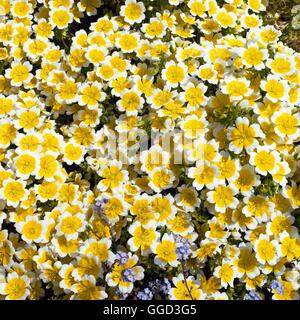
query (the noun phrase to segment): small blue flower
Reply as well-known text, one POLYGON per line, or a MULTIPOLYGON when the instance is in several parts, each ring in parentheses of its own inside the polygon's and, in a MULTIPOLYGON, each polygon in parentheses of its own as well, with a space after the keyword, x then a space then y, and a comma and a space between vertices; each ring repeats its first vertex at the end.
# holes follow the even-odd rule
POLYGON ((187 246, 181 245, 182 246, 178 246, 176 250, 176 253, 179 260, 187 260, 189 253, 189 249, 191 249, 187 246))
POLYGON ((160 291, 164 293, 165 294, 169 294, 170 291, 172 287, 170 282, 169 280, 165 278, 161 286, 160 291))
POLYGON ((148 285, 152 292, 159 292, 161 285, 161 280, 157 279, 154 281, 150 281, 148 284, 148 285))
POLYGON ((123 281, 133 283, 136 279, 136 272, 132 269, 131 268, 123 270, 122 275, 122 277, 123 281))
POLYGON ((282 283, 277 280, 273 280, 271 283, 271 288, 279 294, 283 294, 284 292, 284 287, 282 283))
POLYGON ((244 300, 262 300, 262 298, 257 292, 253 290, 254 291, 251 291, 244 296, 244 300))
POLYGON ((123 265, 126 264, 129 258, 128 254, 122 251, 118 251, 116 254, 116 260, 117 260, 119 264, 123 265))
POLYGON ((140 300, 152 300, 153 296, 153 295, 152 291, 148 288, 146 288, 142 291, 139 291, 137 294, 137 298, 140 300))
POLYGON ((176 252, 178 259, 182 261, 187 260, 189 255, 191 244, 189 240, 178 235, 175 235, 175 239, 177 246, 176 252))
POLYGON ((164 294, 168 294, 171 289, 171 284, 169 280, 165 278, 163 279, 157 279, 154 281, 150 281, 148 284, 148 286, 154 295, 160 292, 161 292, 164 294))
POLYGON ((126 298, 127 298, 129 294, 128 293, 124 293, 119 290, 119 288, 117 288, 116 291, 116 293, 120 300, 126 300, 126 298))
POLYGON ((94 205, 94 212, 100 214, 100 213, 104 213, 105 208, 105 204, 109 201, 108 200, 104 198, 105 199, 99 200, 98 199, 94 205))

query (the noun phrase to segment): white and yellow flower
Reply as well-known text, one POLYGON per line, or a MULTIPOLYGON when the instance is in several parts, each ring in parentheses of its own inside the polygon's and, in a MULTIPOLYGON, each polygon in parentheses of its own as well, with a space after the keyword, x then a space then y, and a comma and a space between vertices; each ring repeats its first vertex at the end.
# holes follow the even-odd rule
POLYGON ((237 193, 237 189, 236 189, 232 186, 225 186, 221 185, 216 187, 213 191, 209 191, 207 194, 207 201, 215 205, 215 210, 218 212, 224 213, 225 212, 227 208, 229 208, 233 209, 237 207, 239 201, 238 200, 235 196, 237 193))
POLYGON ((177 188, 178 192, 175 197, 176 204, 181 207, 187 212, 194 211, 200 204, 200 199, 199 199, 197 191, 193 187, 189 187, 185 185, 183 185, 177 188))
POLYGON ((61 6, 58 8, 52 9, 50 12, 49 21, 53 28, 63 29, 67 27, 73 20, 74 17, 72 13, 65 7, 61 6))
POLYGON ((97 187, 102 191, 110 190, 113 191, 119 191, 122 187, 124 183, 128 181, 128 172, 124 170, 122 170, 122 163, 119 161, 113 160, 106 166, 102 166, 104 167, 100 170, 98 174, 102 178, 100 182, 98 183, 97 187))
POLYGON ((145 18, 145 13, 144 15, 145 10, 145 6, 144 6, 143 2, 136 2, 136 0, 126 0, 124 5, 120 7, 120 14, 128 24, 141 23, 145 18))
POLYGON ((30 243, 34 242, 37 243, 44 242, 46 241, 45 236, 46 229, 49 222, 45 220, 39 220, 39 219, 36 215, 34 216, 28 216, 24 222, 19 222, 16 224, 16 228, 19 233, 20 233, 22 238, 25 242, 30 243))
POLYGON ((258 138, 264 139, 265 135, 260 128, 259 124, 250 124, 248 118, 242 117, 244 118, 238 117, 235 123, 235 127, 229 127, 227 137, 230 142, 229 149, 235 153, 240 154, 244 148, 248 152, 250 152, 258 146, 258 138))
POLYGON ((220 279, 221 281, 221 285, 225 288, 229 287, 227 286, 233 287, 233 282, 236 276, 235 267, 229 262, 231 261, 224 261, 223 259, 222 264, 222 265, 215 268, 214 272, 214 276, 220 279))
POLYGON ((156 241, 159 235, 159 233, 153 228, 143 228, 143 227, 140 222, 136 221, 136 222, 132 223, 128 229, 128 232, 133 236, 128 240, 128 244, 129 246, 131 251, 134 252, 138 251, 140 248, 142 255, 147 255, 151 252, 150 248, 152 244, 156 241))
POLYGON ((264 146, 258 146, 255 151, 248 153, 250 154, 250 158, 249 163, 253 166, 255 167, 256 172, 264 176, 266 176, 268 173, 273 174, 275 173, 277 169, 277 164, 281 161, 279 153, 275 150, 271 150, 268 148, 264 146))
POLYGON ((152 244, 151 249, 153 253, 155 253, 154 263, 158 265, 159 266, 164 267, 168 264, 171 266, 175 267, 180 263, 177 259, 176 248, 176 243, 173 236, 165 233, 160 241, 158 241, 152 244))
POLYGON ((243 60, 243 64, 248 68, 254 67, 257 70, 261 70, 265 68, 265 61, 267 60, 268 56, 268 51, 265 49, 261 48, 256 44, 249 44, 247 48, 241 50, 241 56, 243 60))
POLYGON ((162 71, 162 79, 166 81, 166 86, 171 88, 175 88, 179 85, 184 85, 187 80, 188 70, 187 66, 183 63, 167 62, 164 69, 162 71))
POLYGON ((161 192, 161 191, 169 188, 172 187, 175 178, 173 174, 170 170, 163 167, 157 167, 149 174, 149 178, 150 180, 149 185, 153 191, 157 192, 161 192))
POLYGON ((221 181, 217 181, 218 171, 217 167, 208 163, 200 161, 196 161, 196 167, 192 167, 188 169, 188 177, 194 179, 193 184, 194 187, 198 190, 202 190, 205 185, 208 189, 214 189, 214 187, 221 181))
POLYGON ((284 54, 277 53, 273 59, 268 59, 266 63, 267 67, 270 68, 273 74, 281 76, 287 76, 292 74, 296 71, 295 67, 295 63, 293 59, 290 57, 284 54))
POLYGON ((11 64, 11 68, 7 69, 5 72, 5 76, 9 79, 11 80, 11 85, 19 87, 22 85, 26 85, 27 84, 32 80, 33 76, 31 72, 32 68, 32 66, 27 60, 24 64, 18 61, 13 61, 11 64))
POLYGON ((188 116, 182 121, 181 128, 186 139, 197 139, 203 136, 208 130, 208 123, 205 118, 204 113, 201 118, 196 115, 188 116))
POLYGON ((74 295, 71 299, 78 300, 103 300, 107 298, 107 294, 104 289, 104 288, 97 285, 95 277, 91 275, 88 275, 83 277, 80 281, 72 285, 71 289, 74 293, 74 295))
POLYGON ((6 281, 0 283, 0 294, 4 296, 6 300, 24 300, 29 296, 30 292, 30 282, 29 278, 25 275, 21 275, 21 277, 16 271, 8 273, 6 281))
POLYGON ((138 33, 133 33, 121 32, 116 41, 116 43, 117 47, 121 49, 123 53, 131 53, 138 49, 140 38, 140 37, 138 33))
POLYGON ((261 89, 266 92, 266 97, 273 102, 282 101, 287 101, 288 99, 288 94, 289 86, 287 82, 287 81, 280 79, 278 76, 274 75, 268 75, 267 79, 261 81, 261 89))
POLYGON ((16 208, 20 203, 26 199, 29 193, 29 192, 26 188, 26 182, 22 180, 15 180, 11 178, 9 178, 4 181, 3 180, 3 185, 1 189, 0 190, 1 199, 6 201, 7 205, 12 206, 16 208))
POLYGON ((63 161, 69 165, 75 164, 79 164, 83 161, 85 153, 85 151, 84 147, 79 144, 78 144, 75 142, 69 141, 69 142, 65 144, 63 148, 63 152, 64 156, 63 157, 63 161))
POLYGON ((24 152, 19 155, 14 159, 15 161, 16 175, 24 180, 29 178, 30 175, 35 175, 38 165, 38 160, 37 162, 38 155, 28 152, 24 152))
POLYGON ((269 263, 268 264, 272 265, 276 264, 276 263, 278 259, 278 254, 277 252, 279 248, 279 243, 275 240, 270 240, 269 236, 265 235, 260 235, 258 239, 255 243, 254 245, 254 249, 256 253, 256 257, 259 262, 263 264, 269 263))
POLYGON ((219 9, 215 15, 213 17, 219 24, 222 28, 234 28, 236 25, 237 18, 235 14, 232 12, 228 11, 225 9, 219 9))
POLYGON ((127 116, 133 116, 137 115, 138 111, 142 108, 144 103, 144 99, 141 96, 140 92, 137 90, 132 90, 126 89, 122 92, 121 97, 121 98, 117 103, 117 105, 120 111, 125 111, 127 116))
POLYGON ((279 137, 288 139, 292 141, 297 140, 300 136, 300 114, 298 113, 292 113, 291 109, 285 108, 281 108, 280 110, 275 112, 271 118, 272 121, 275 125, 274 130, 279 137))
POLYGON ((232 100, 240 100, 251 95, 253 91, 250 87, 250 82, 245 78, 237 78, 233 76, 228 76, 224 81, 224 82, 221 87, 222 92, 229 95, 232 100))
POLYGON ((69 213, 70 212, 66 212, 62 213, 58 220, 56 227, 58 237, 62 235, 65 236, 68 241, 71 240, 75 240, 78 238, 78 234, 83 231, 84 231, 87 223, 84 215, 79 213, 75 214, 69 213))
POLYGON ((170 298, 170 300, 204 300, 205 296, 203 292, 200 288, 200 282, 196 280, 195 280, 193 276, 189 276, 185 278, 183 274, 181 272, 177 277, 173 277, 172 281, 175 287, 172 287, 169 294, 170 298))
POLYGON ((260 274, 260 271, 258 267, 258 262, 256 258, 255 252, 253 252, 251 244, 247 243, 242 243, 239 247, 239 253, 237 257, 233 260, 233 264, 236 268, 236 275, 240 278, 244 276, 245 275, 251 279, 255 278, 256 277, 260 274))
POLYGON ((252 192, 254 187, 256 187, 260 184, 260 180, 258 175, 256 175, 254 167, 253 167, 248 164, 246 164, 240 170, 238 178, 232 182, 235 187, 245 196, 249 196, 252 192))

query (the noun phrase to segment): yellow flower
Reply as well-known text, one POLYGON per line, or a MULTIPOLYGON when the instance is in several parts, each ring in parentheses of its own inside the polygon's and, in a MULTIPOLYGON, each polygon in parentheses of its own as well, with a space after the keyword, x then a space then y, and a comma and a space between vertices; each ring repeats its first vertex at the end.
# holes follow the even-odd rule
POLYGON ((152 244, 151 249, 156 255, 154 261, 154 263, 160 266, 166 266, 164 265, 169 264, 174 267, 175 267, 180 263, 177 259, 176 248, 176 244, 172 235, 169 235, 165 233, 161 240, 161 241, 152 244))
POLYGON ((109 166, 104 167, 100 170, 99 174, 103 179, 99 182, 98 187, 101 191, 112 190, 117 190, 121 188, 123 183, 127 181, 128 179, 128 174, 125 170, 121 170, 122 165, 121 162, 116 161, 112 161, 109 166))
POLYGON ((35 242, 39 243, 40 242, 44 242, 44 236, 46 225, 47 225, 45 221, 39 220, 37 216, 27 216, 24 222, 21 222, 17 223, 16 228, 21 235, 23 240, 28 243, 35 242))
POLYGON ((12 95, 7 97, 1 94, 0 97, 0 114, 1 116, 7 114, 7 115, 12 113, 15 101, 16 101, 16 97, 12 95))
POLYGON ((23 0, 15 0, 11 8, 11 12, 15 17, 24 18, 29 15, 32 11, 33 10, 32 5, 30 2, 23 0))
POLYGON ((102 300, 107 298, 107 295, 103 287, 100 287, 96 285, 96 280, 94 276, 87 276, 77 283, 74 284, 71 288, 74 293, 75 293, 75 297, 79 300, 102 300))
POLYGON ((149 185, 154 191, 159 192, 164 189, 167 189, 171 187, 174 180, 174 176, 170 170, 161 167, 160 169, 159 167, 155 169, 150 173, 150 181, 149 185))
POLYGON ((121 33, 118 37, 116 43, 117 46, 125 53, 130 53, 137 49, 140 38, 138 34, 134 33, 121 33))
POLYGON ((225 83, 222 87, 222 92, 229 95, 232 100, 240 100, 247 96, 251 95, 252 91, 253 90, 249 89, 250 86, 250 82, 244 78, 236 78, 232 76, 230 76, 225 79, 225 83))
POLYGON ((65 257, 68 255, 69 255, 73 254, 77 252, 79 247, 79 242, 77 239, 73 240, 67 240, 65 236, 60 236, 53 239, 52 238, 52 242, 60 257, 65 257))
POLYGON ((100 240, 92 239, 87 240, 84 245, 80 250, 82 254, 87 255, 91 254, 102 262, 111 262, 113 258, 112 252, 109 249, 111 245, 111 240, 105 238, 100 240))
POLYGON ((203 17, 208 9, 206 4, 205 1, 201 0, 189 0, 188 2, 188 6, 190 9, 191 14, 195 16, 203 17))
POLYGON ((297 300, 299 299, 299 295, 295 287, 292 282, 285 281, 281 280, 280 282, 282 283, 283 287, 283 293, 274 292, 275 290, 273 292, 274 294, 273 299, 276 300, 297 300))
POLYGON ((37 24, 37 25, 34 26, 34 30, 35 32, 39 37, 48 39, 52 38, 54 34, 52 30, 52 27, 50 23, 48 23, 46 19, 40 19, 37 24))
POLYGON ((216 267, 214 272, 214 276, 215 276, 221 280, 221 283, 223 287, 227 288, 227 287, 229 284, 232 288, 233 286, 233 281, 235 277, 235 267, 233 266, 229 263, 224 261, 221 266, 216 267))
POLYGON ((58 92, 55 97, 56 97, 57 101, 61 103, 63 102, 70 103, 74 102, 77 100, 78 86, 76 82, 72 79, 68 79, 61 83, 58 89, 58 92))
POLYGON ((33 154, 27 153, 22 153, 22 154, 18 156, 15 160, 15 164, 17 172, 16 171, 17 176, 24 178, 28 178, 29 176, 34 174, 37 167, 37 162, 36 158, 33 154))
POLYGON ((166 27, 164 22, 155 18, 151 18, 149 23, 143 25, 141 29, 144 33, 146 37, 151 39, 156 38, 162 38, 166 33, 166 27))
POLYGON ((49 200, 53 200, 55 197, 57 193, 57 186, 56 182, 51 182, 45 181, 41 184, 36 186, 36 189, 37 197, 40 201, 45 202, 49 200))
POLYGON ((172 87, 170 88, 175 88, 180 84, 184 84, 186 81, 187 71, 187 67, 185 64, 181 63, 177 64, 173 62, 167 62, 164 69, 162 71, 162 78, 166 81, 166 85, 172 87))
POLYGON ((13 61, 11 65, 11 68, 6 70, 5 74, 7 78, 11 79, 11 84, 18 87, 22 85, 22 84, 26 84, 30 82, 33 77, 33 76, 30 72, 32 69, 32 65, 28 62, 23 63, 23 64, 19 62, 13 61))
POLYGON ((259 262, 263 264, 267 263, 271 265, 272 265, 276 264, 278 257, 278 256, 277 252, 278 244, 276 240, 271 241, 267 235, 260 235, 258 239, 255 243, 254 245, 254 249, 256 253, 256 257, 259 262))
POLYGON ((214 16, 215 20, 224 28, 231 28, 235 27, 236 23, 236 16, 234 13, 226 11, 225 9, 220 9, 222 10, 218 10, 218 11, 214 16))
POLYGON ((64 155, 64 161, 69 165, 71 165, 73 163, 78 164, 82 162, 83 161, 84 153, 85 155, 84 149, 81 145, 74 143, 70 142, 66 144, 65 145, 63 149, 64 155))
POLYGON ((49 21, 54 28, 56 27, 59 29, 63 29, 67 27, 73 20, 73 14, 68 10, 62 6, 59 7, 50 11, 50 17, 49 21))
POLYGON ((30 293, 29 288, 30 282, 28 277, 24 275, 20 276, 15 272, 12 272, 8 274, 6 282, 2 283, 0 283, 0 294, 5 296, 6 301, 7 300, 25 300, 29 294, 30 293))
POLYGON ((299 259, 300 255, 300 242, 296 238, 292 237, 285 231, 283 231, 280 235, 280 239, 281 243, 279 246, 279 252, 282 256, 287 258, 289 261, 293 261, 295 259, 299 259))
POLYGON ((245 148, 247 152, 252 151, 258 144, 257 138, 264 138, 265 136, 261 130, 259 125, 257 124, 250 125, 249 121, 246 117, 242 118, 239 117, 236 121, 235 127, 229 128, 227 136, 229 141, 231 141, 229 147, 230 150, 236 153, 240 153, 245 148))
POLYGON ((47 180, 49 181, 53 181, 54 180, 54 176, 56 175, 59 168, 59 165, 56 159, 53 155, 49 153, 40 157, 39 162, 39 166, 37 174, 37 176, 41 178, 43 177, 47 180))
POLYGON ((184 185, 176 189, 180 192, 176 195, 175 200, 178 205, 183 207, 183 208, 186 212, 193 211, 195 207, 198 207, 200 203, 200 200, 198 199, 198 195, 194 188, 184 185))
POLYGON ((0 144, 2 148, 6 148, 7 147, 13 142, 16 137, 17 133, 17 131, 14 125, 11 123, 4 120, 0 120, 0 144))
POLYGON ((127 115, 136 115, 139 109, 141 109, 144 103, 144 99, 141 97, 139 92, 137 91, 125 89, 122 94, 121 96, 121 100, 117 101, 117 105, 120 111, 125 111, 127 115))
POLYGON ((267 80, 265 80, 261 81, 261 89, 265 91, 266 93, 266 97, 272 101, 272 102, 276 102, 279 100, 283 100, 281 101, 287 100, 288 96, 288 85, 286 81, 281 79, 274 75, 268 75, 267 80))
POLYGON ((195 139, 200 138, 208 131, 207 127, 207 123, 203 116, 203 118, 199 118, 198 116, 194 115, 193 116, 189 116, 185 118, 185 119, 182 123, 181 127, 185 136, 185 138, 191 139, 195 139))
POLYGON ((202 300, 205 296, 202 291, 201 291, 199 282, 195 280, 192 276, 190 276, 185 279, 182 273, 177 276, 178 277, 173 277, 172 281, 174 282, 175 288, 173 287, 170 292, 170 299, 173 300, 202 300))
POLYGON ((28 190, 25 189, 26 184, 24 181, 20 180, 14 180, 10 178, 3 182, 3 187, 1 190, 2 199, 6 200, 8 205, 15 207, 20 203, 18 202, 25 200, 28 194, 28 190))
POLYGON ((271 173, 271 174, 275 173, 277 163, 280 161, 280 157, 278 152, 274 150, 275 151, 270 151, 267 147, 263 147, 259 146, 260 147, 257 147, 255 152, 250 152, 250 158, 249 163, 254 166, 256 171, 260 174, 265 176, 267 173, 271 173))
POLYGON ((295 140, 300 137, 300 115, 296 113, 297 114, 292 114, 290 110, 288 109, 282 108, 282 109, 274 113, 271 119, 275 125, 274 131, 275 131, 277 135, 283 138, 287 138, 293 140, 295 140))
POLYGON ((133 236, 128 241, 128 245, 130 246, 130 250, 134 252, 135 252, 140 249, 143 255, 147 255, 151 252, 150 248, 153 243, 157 238, 158 236, 158 232, 156 232, 154 228, 149 228, 145 229, 141 224, 141 223, 137 221, 129 226, 128 232, 133 236))
POLYGON ((85 218, 83 214, 73 214, 66 212, 64 212, 59 218, 58 224, 56 226, 57 234, 59 235, 63 235, 65 236, 67 240, 76 240, 78 236, 78 233, 82 232, 85 228, 86 224, 85 218))
POLYGON ((124 5, 120 7, 120 15, 124 17, 124 20, 130 24, 139 23, 143 21, 145 17, 144 12, 145 12, 145 8, 143 2, 136 2, 136 0, 126 0, 124 5))
POLYGON ((95 15, 97 12, 97 8, 99 8, 101 4, 101 0, 80 0, 80 1, 78 4, 78 8, 80 11, 87 12, 87 15, 90 16, 95 15))
POLYGON ((96 66, 102 63, 105 59, 108 52, 106 48, 102 47, 97 46, 99 45, 94 44, 94 45, 88 47, 86 55, 86 57, 89 61, 91 63, 96 66))
POLYGON ((251 246, 247 245, 243 245, 238 249, 240 250, 238 258, 233 261, 234 265, 236 268, 236 272, 238 277, 242 277, 245 274, 250 278, 252 279, 259 275, 259 269, 257 265, 257 260, 255 256, 255 253, 252 252, 251 246))
POLYGON ((253 45, 249 45, 247 49, 243 50, 242 55, 244 65, 248 68, 253 67, 257 70, 262 70, 265 66, 264 61, 267 59, 268 55, 268 51, 264 49, 259 48, 259 46, 253 45))

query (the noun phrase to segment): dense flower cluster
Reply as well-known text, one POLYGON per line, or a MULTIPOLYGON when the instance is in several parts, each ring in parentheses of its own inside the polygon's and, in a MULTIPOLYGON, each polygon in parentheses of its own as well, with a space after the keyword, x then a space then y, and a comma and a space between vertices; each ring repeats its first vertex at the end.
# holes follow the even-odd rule
POLYGON ((100 0, 0 0, 0 231, 0 299, 7 299, 183 299, 298 299, 300 284, 300 240, 297 217, 300 205, 300 54, 280 42, 281 32, 266 22, 266 0, 133 0, 119 1, 114 14, 106 13, 100 0), (141 140, 151 143, 148 149, 140 149, 141 140))

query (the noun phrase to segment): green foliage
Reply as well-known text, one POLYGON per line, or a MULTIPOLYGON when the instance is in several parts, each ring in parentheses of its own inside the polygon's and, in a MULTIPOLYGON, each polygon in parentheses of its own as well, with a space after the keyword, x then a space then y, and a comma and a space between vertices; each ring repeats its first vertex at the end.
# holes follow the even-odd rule
POLYGON ((300 5, 300 0, 270 0, 267 8, 266 19, 269 23, 274 23, 282 32, 282 39, 284 43, 290 46, 296 50, 300 52, 300 36, 299 32, 300 28, 300 10, 299 3, 300 5))
POLYGON ((223 109, 223 110, 215 112, 216 120, 221 123, 225 126, 228 127, 234 125, 235 122, 238 117, 243 117, 249 115, 251 109, 247 108, 243 108, 237 105, 226 105, 223 109))
POLYGON ((270 196, 270 197, 274 196, 274 195, 278 189, 279 185, 273 181, 272 176, 268 175, 262 180, 260 185, 255 190, 257 194, 265 196, 270 196))

